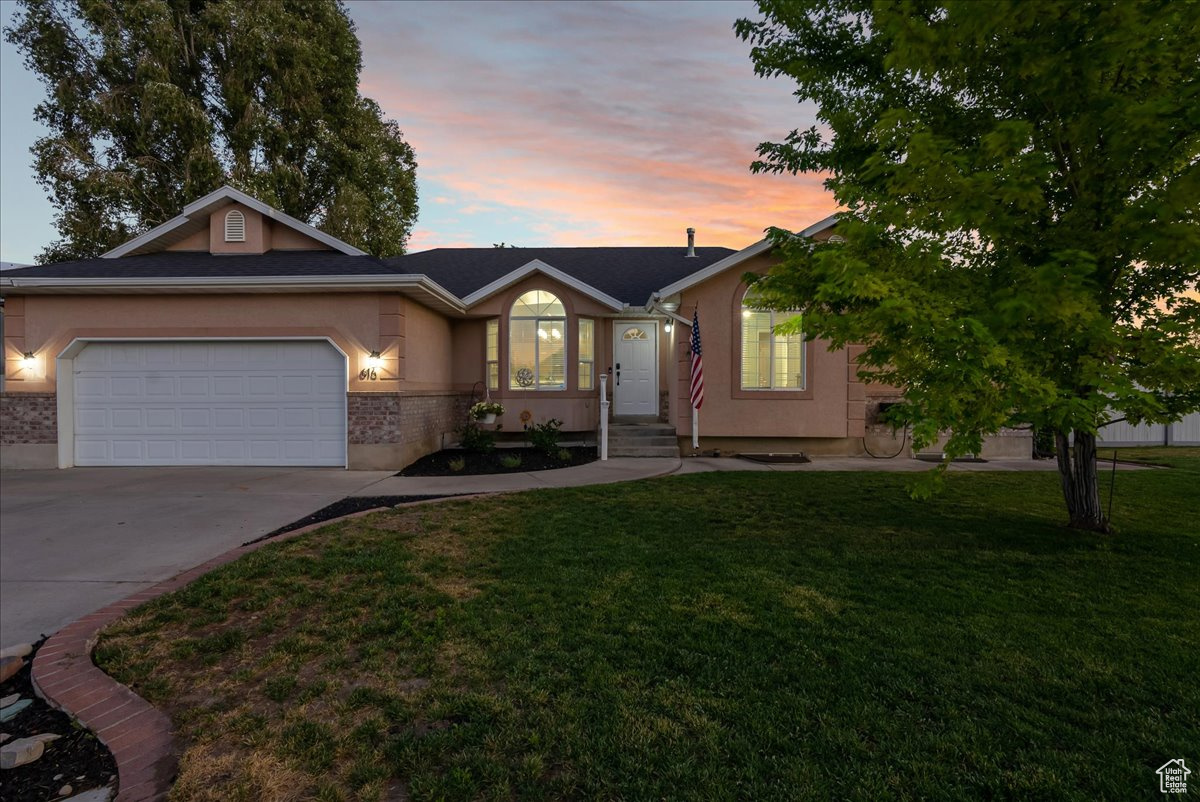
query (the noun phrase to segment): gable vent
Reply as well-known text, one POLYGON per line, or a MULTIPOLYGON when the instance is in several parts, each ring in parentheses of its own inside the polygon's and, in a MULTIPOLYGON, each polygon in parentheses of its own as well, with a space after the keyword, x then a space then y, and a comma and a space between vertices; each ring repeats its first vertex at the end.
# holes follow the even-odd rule
POLYGON ((244 215, 241 211, 235 210, 228 212, 225 218, 225 242, 245 242, 245 220, 244 215))

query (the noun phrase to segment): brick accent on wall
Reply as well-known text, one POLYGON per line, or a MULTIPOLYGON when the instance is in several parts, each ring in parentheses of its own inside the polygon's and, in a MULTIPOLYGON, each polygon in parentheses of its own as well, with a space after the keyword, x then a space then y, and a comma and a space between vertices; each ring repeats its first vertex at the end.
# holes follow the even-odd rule
POLYGON ((465 393, 349 393, 348 398, 348 436, 350 444, 405 444, 438 441, 443 433, 453 432, 464 420, 470 396, 465 393))
POLYGON ((0 445, 31 444, 53 444, 57 442, 57 402, 55 393, 25 393, 3 392, 0 396, 0 445))

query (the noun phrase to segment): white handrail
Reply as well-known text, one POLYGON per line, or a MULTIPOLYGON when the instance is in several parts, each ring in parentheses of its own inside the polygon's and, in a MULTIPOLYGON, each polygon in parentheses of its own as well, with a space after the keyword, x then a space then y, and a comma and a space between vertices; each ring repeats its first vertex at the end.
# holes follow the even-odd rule
POLYGON ((599 394, 600 392, 600 425, 599 448, 600 460, 605 462, 608 458, 608 417, 609 403, 606 389, 607 375, 601 372, 599 377, 600 383, 599 394))

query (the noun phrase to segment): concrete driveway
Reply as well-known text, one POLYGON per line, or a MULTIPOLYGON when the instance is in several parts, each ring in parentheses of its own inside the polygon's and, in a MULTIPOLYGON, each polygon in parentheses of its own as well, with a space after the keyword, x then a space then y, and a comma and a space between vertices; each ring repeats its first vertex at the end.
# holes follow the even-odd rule
POLYGON ((62 471, 0 471, 0 646, 31 641, 105 605, 165 579, 351 494, 372 495, 361 491, 391 474, 324 468, 74 468, 62 471))

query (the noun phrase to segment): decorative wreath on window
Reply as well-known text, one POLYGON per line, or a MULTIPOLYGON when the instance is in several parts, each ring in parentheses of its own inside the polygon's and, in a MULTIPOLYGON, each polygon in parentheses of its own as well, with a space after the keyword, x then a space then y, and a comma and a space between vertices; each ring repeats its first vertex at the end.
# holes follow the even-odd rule
POLYGON ((534 376, 533 371, 529 368, 520 368, 517 372, 516 377, 517 383, 522 387, 529 387, 533 385, 534 381, 534 376))

